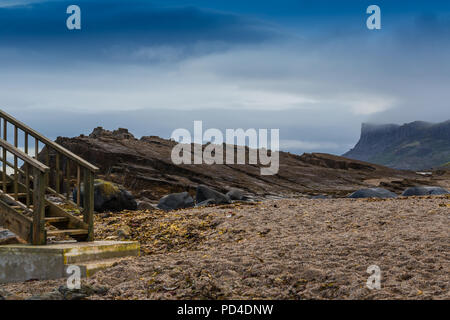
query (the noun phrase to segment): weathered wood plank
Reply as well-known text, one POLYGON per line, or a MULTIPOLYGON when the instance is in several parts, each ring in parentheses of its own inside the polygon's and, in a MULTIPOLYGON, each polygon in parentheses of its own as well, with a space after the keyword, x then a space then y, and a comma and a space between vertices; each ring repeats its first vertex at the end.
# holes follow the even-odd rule
POLYGON ((83 219, 85 223, 89 226, 88 233, 87 241, 93 241, 94 237, 94 179, 94 174, 90 170, 86 169, 84 171, 84 185, 83 202, 84 202, 83 209, 84 207, 83 215, 84 215, 83 219))
POLYGON ((3 187, 3 191, 6 192, 7 190, 7 178, 6 174, 7 166, 7 152, 6 148, 2 147, 2 152, 3 156, 2 163, 2 175, 3 187))
MULTIPOLYGON (((6 141, 0 139, 0 146, 7 150, 9 152, 18 157, 25 162, 29 163, 29 164, 35 168, 39 169, 40 171, 46 173, 49 169, 49 167, 34 159, 28 155, 12 145, 6 141)), ((6 155, 5 157, 4 155, 3 160, 6 159, 6 155)))
POLYGON ((68 159, 66 159, 66 176, 65 181, 66 197, 67 201, 70 197, 70 160, 68 159))
POLYGON ((33 202, 34 206, 33 211, 33 232, 32 243, 35 245, 42 245, 46 244, 45 216, 45 173, 42 172, 35 168, 34 171, 34 177, 33 184, 34 182, 33 195, 33 202))
POLYGON ((64 230, 52 230, 47 232, 49 236, 62 235, 84 235, 88 233, 88 231, 84 229, 66 229, 64 230))
POLYGON ((55 184, 56 192, 59 193, 60 193, 60 157, 59 153, 56 153, 55 160, 56 171, 55 176, 55 180, 56 178, 55 184))
POLYGON ((26 196, 26 206, 29 207, 30 205, 31 200, 30 197, 30 178, 29 167, 28 163, 25 163, 25 178, 26 196))
POLYGON ((76 184, 77 192, 77 197, 76 202, 78 207, 80 207, 80 193, 81 181, 80 174, 81 176, 80 167, 81 166, 77 165, 77 180, 76 184))
POLYGON ((32 233, 32 229, 33 223, 31 219, 18 212, 13 209, 6 203, 0 200, 0 225, 8 229, 24 240, 30 243, 33 241, 31 237, 32 233))
POLYGON ((14 177, 13 175, 14 181, 14 185, 13 183, 14 191, 14 196, 17 201, 18 199, 18 178, 19 180, 18 171, 18 158, 15 154, 14 159, 14 177))
POLYGON ((24 151, 27 155, 28 153, 28 134, 29 133, 25 132, 24 141, 24 151))
POLYGON ((68 228, 73 229, 84 229, 88 230, 88 224, 85 223, 79 219, 64 210, 56 205, 49 201, 45 201, 49 207, 48 213, 48 217, 63 217, 68 219, 69 220, 68 224, 68 228))

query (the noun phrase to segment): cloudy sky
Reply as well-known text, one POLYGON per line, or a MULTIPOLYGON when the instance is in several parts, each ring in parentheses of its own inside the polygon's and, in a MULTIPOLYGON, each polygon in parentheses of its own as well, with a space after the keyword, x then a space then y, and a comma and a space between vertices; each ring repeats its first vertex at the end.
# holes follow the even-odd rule
POLYGON ((420 1, 310 0, 90 0, 52 1, 0 0, 0 108, 8 112, 52 138, 90 133, 95 126, 109 128, 126 127, 137 136, 158 135, 167 138, 177 128, 193 129, 193 120, 203 120, 203 128, 280 128, 281 149, 297 153, 318 151, 342 154, 358 141, 361 122, 402 123, 418 120, 437 122, 450 119, 450 2, 437 0, 420 1), (82 30, 69 31, 66 27, 66 9, 71 3, 81 6, 82 30), (382 30, 368 30, 366 26, 366 8, 373 3, 381 6, 382 30))

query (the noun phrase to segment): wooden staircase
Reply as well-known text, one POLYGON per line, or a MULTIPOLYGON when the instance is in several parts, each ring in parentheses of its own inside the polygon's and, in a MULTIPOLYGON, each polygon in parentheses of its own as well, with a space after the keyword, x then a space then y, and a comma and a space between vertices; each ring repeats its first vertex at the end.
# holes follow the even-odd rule
POLYGON ((0 226, 8 229, 27 242, 36 245, 45 245, 50 237, 62 240, 69 237, 78 241, 93 241, 94 231, 93 219, 94 197, 94 178, 98 168, 30 128, 0 109, 0 173, 1 177, 0 188, 0 226), (29 141, 34 142, 34 147, 30 148, 29 141), (10 134, 12 142, 7 141, 10 134))

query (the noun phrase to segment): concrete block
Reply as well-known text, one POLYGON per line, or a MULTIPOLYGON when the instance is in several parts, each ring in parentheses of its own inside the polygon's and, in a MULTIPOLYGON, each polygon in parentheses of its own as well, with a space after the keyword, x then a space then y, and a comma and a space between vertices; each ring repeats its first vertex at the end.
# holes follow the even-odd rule
POLYGON ((138 242, 128 241, 97 241, 93 242, 84 242, 52 244, 41 246, 25 245, 19 244, 0 246, 0 283, 17 282, 21 282, 34 279, 39 280, 56 279, 68 276, 65 271, 68 265, 79 265, 84 277, 89 276, 101 269, 107 268, 121 258, 132 256, 138 256, 140 248, 138 242))

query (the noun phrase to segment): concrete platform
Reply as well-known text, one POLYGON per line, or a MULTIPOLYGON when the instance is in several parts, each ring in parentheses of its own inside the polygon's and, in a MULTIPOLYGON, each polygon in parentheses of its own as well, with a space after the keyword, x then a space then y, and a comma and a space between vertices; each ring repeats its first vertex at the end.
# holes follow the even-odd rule
POLYGON ((76 265, 80 267, 82 277, 87 277, 91 276, 96 272, 111 266, 122 258, 140 255, 140 247, 138 242, 128 241, 96 241, 94 242, 58 243, 41 246, 37 246, 17 244, 0 246, 0 283, 21 282, 34 279, 39 280, 43 280, 63 278, 67 277, 66 268, 70 265, 76 265))

